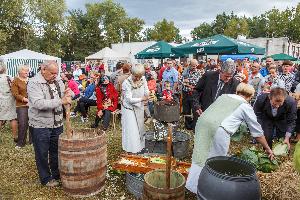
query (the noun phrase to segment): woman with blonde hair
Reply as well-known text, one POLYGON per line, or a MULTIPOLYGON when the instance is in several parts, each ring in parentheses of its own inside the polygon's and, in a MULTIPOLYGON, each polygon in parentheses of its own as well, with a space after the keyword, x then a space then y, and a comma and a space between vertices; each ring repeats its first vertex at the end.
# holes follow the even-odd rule
POLYGON ((17 121, 16 104, 15 99, 12 94, 11 91, 11 84, 12 80, 6 73, 6 69, 7 71, 6 65, 0 59, 0 128, 4 125, 5 121, 10 121, 12 132, 13 138, 16 143, 17 141, 17 121))
POLYGON ((221 96, 212 104, 206 109, 198 119, 196 126, 195 133, 194 147, 192 159, 192 163, 187 180, 186 188, 195 194, 197 191, 198 181, 200 173, 207 159, 216 156, 226 156, 228 152, 230 143, 230 138, 238 129, 242 122, 246 123, 250 131, 250 134, 264 147, 270 158, 273 158, 273 153, 266 141, 263 131, 249 102, 254 94, 255 90, 252 86, 241 82, 237 87, 236 94, 224 94, 221 96))
MULTIPOLYGON (((17 148, 25 147, 27 134, 28 126, 28 104, 27 85, 29 73, 29 66, 24 65, 20 65, 18 68, 18 76, 13 80, 11 88, 12 93, 16 100, 16 106, 18 125, 18 141, 16 147, 17 148)), ((29 143, 31 143, 31 135, 29 135, 29 143)))
POLYGON ((145 141, 144 118, 144 104, 148 99, 149 92, 146 80, 144 76, 145 71, 143 65, 139 64, 131 67, 131 74, 122 84, 122 106, 121 104, 122 117, 121 121, 122 125, 122 145, 123 149, 127 152, 136 153, 140 152, 145 146, 145 141))

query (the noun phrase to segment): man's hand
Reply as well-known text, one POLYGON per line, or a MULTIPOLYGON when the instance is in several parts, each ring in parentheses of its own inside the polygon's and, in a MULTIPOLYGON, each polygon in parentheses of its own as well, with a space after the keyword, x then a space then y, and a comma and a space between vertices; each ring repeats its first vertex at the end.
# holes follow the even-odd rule
POLYGON ((142 99, 142 101, 147 101, 149 97, 147 96, 143 96, 142 99))
POLYGON ((103 114, 102 110, 98 111, 97 115, 98 115, 99 118, 101 118, 103 114))
POLYGON ((196 110, 196 112, 198 115, 199 117, 203 112, 200 108, 196 110))
POLYGON ((73 92, 72 91, 70 88, 67 88, 65 91, 65 92, 64 96, 71 97, 73 92))
POLYGON ((65 105, 73 103, 72 102, 72 100, 70 96, 64 96, 61 100, 62 104, 65 105))

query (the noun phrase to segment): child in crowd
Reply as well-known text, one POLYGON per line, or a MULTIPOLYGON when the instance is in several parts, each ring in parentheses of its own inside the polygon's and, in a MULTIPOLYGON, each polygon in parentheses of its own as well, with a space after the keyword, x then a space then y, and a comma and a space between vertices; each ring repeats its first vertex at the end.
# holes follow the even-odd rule
POLYGON ((164 100, 171 101, 173 100, 173 93, 171 89, 171 85, 169 81, 165 81, 165 88, 162 92, 162 97, 164 100))

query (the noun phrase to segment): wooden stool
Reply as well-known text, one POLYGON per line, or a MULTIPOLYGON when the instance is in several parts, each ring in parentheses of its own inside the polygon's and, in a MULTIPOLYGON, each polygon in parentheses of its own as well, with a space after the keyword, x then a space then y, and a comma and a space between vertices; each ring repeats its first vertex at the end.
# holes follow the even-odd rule
POLYGON ((112 112, 112 116, 113 120, 112 119, 113 123, 113 130, 115 130, 116 126, 116 119, 119 113, 120 115, 121 111, 122 110, 117 109, 116 110, 112 112))

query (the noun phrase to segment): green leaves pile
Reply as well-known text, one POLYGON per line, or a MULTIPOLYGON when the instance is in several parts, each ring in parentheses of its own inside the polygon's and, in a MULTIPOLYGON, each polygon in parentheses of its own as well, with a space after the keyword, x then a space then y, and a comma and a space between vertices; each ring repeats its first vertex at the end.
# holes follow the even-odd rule
POLYGON ((276 170, 279 166, 279 162, 275 159, 271 161, 268 157, 269 156, 262 151, 258 149, 255 148, 257 147, 252 147, 248 149, 244 149, 239 156, 240 158, 248 161, 253 164, 256 168, 256 169, 265 173, 269 173, 276 170))

